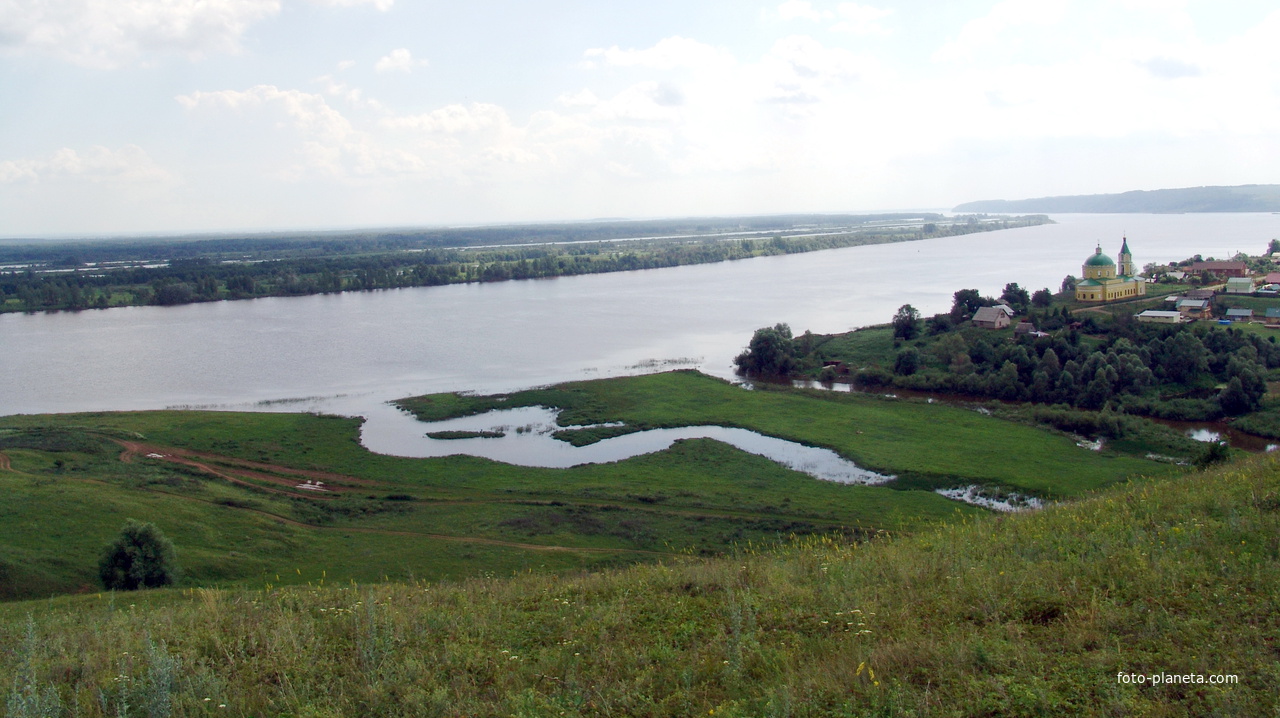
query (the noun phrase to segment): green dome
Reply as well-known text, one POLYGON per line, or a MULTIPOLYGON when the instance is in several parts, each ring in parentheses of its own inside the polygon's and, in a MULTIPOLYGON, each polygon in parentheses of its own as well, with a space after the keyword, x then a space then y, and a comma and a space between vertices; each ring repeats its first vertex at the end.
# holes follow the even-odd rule
POLYGON ((1103 254, 1100 247, 1096 249, 1095 254, 1091 256, 1085 261, 1084 265, 1087 266, 1099 267, 1104 266, 1114 266, 1115 262, 1111 258, 1104 254, 1103 254))

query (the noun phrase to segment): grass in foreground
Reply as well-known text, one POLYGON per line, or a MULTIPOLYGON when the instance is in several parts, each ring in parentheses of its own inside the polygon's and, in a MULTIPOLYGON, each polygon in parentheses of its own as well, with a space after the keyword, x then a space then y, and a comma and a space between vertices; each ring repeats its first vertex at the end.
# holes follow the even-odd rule
POLYGON ((1280 605, 1280 463, 1261 455, 1215 471, 1117 487, 1089 499, 1028 515, 982 518, 861 545, 821 539, 783 550, 633 567, 572 577, 536 575, 448 584, 349 585, 252 591, 174 590, 67 598, 0 606, 0 638, 13 649, 0 660, 0 685, 13 686, 11 695, 64 707, 78 716, 145 715, 147 706, 169 706, 173 715, 333 716, 1008 715, 1267 715, 1280 708, 1280 605), (1117 682, 1117 673, 1235 675, 1239 683, 1147 686, 1117 682))

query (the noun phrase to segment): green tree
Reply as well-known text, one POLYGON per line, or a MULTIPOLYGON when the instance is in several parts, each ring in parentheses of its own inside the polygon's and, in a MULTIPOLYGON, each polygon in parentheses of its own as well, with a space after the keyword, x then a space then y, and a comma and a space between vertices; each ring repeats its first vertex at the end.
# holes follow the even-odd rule
POLYGON ((1181 331, 1163 343, 1161 355, 1153 358, 1169 380, 1178 383, 1186 383, 1192 381, 1208 368, 1210 353, 1198 337, 1188 331, 1181 331))
POLYGON ((911 340, 920 334, 920 313, 909 304, 899 307, 892 320, 893 334, 895 338, 911 340))
POLYGON ((1011 361, 1005 361, 999 370, 991 375, 989 379, 988 392, 1004 400, 1015 401, 1019 399, 1022 389, 1019 378, 1017 365, 1011 361))
POLYGON ((955 292, 953 296, 953 305, 950 312, 953 323, 969 319, 984 303, 979 290, 975 289, 963 289, 955 292))
POLYGON ((791 328, 786 323, 780 323, 772 327, 767 327, 756 330, 746 351, 736 357, 735 362, 740 370, 749 374, 768 376, 780 376, 789 372, 795 367, 794 350, 791 328))
POLYGON ((917 349, 913 347, 909 347, 898 353, 895 360, 894 373, 903 376, 908 376, 914 374, 920 366, 921 358, 917 349))
POLYGON ((1052 302, 1052 294, 1048 288, 1043 288, 1031 294, 1031 304, 1038 308, 1045 308, 1050 306, 1052 302))
POLYGON ((1067 275, 1063 280, 1060 286, 1060 292, 1065 293, 1072 292, 1076 289, 1077 279, 1072 275, 1067 275))
POLYGON ((1000 299, 1016 310, 1020 313, 1024 313, 1030 302, 1030 294, 1016 283, 1007 283, 1000 297, 1000 299))
POLYGON ((136 590, 142 588, 153 588, 172 584, 178 579, 179 573, 174 546, 154 524, 137 522, 131 519, 126 522, 117 538, 105 547, 99 563, 99 574, 105 588, 115 590, 136 590))

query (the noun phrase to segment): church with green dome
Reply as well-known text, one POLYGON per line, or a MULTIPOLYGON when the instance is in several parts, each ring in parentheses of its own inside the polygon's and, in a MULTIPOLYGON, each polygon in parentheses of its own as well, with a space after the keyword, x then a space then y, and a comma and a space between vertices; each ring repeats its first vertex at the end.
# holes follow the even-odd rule
POLYGON ((1146 282, 1136 276, 1132 256, 1127 244, 1127 238, 1123 238, 1118 264, 1102 252, 1100 245, 1096 248, 1095 253, 1086 259, 1083 265, 1083 278, 1076 284, 1075 295, 1077 301, 1086 302, 1105 302, 1141 296, 1145 296, 1146 282))

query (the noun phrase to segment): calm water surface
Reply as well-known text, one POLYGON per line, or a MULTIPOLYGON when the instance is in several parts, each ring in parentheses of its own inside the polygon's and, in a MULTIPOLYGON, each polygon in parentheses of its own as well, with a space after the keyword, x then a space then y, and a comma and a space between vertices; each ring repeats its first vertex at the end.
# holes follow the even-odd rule
POLYGON ((895 478, 863 469, 827 449, 806 446, 743 429, 717 426, 696 426, 642 431, 607 439, 585 446, 574 446, 554 438, 551 434, 563 428, 557 422, 558 411, 542 407, 524 407, 429 423, 419 422, 411 415, 384 404, 367 413, 361 440, 368 449, 382 454, 422 458, 466 454, 522 466, 557 468, 612 462, 667 449, 677 440, 701 438, 714 439, 823 480, 849 484, 880 484, 895 478), (425 434, 443 431, 485 431, 505 434, 499 438, 432 439, 425 434))
POLYGON ((635 373, 673 366, 695 366, 713 375, 732 377, 731 362, 757 327, 785 321, 797 331, 834 332, 888 321, 898 306, 909 302, 927 315, 948 309, 954 290, 970 287, 995 295, 1011 280, 1029 289, 1057 288, 1065 274, 1076 275, 1097 241, 1113 257, 1126 232, 1137 264, 1181 259, 1196 253, 1223 258, 1241 250, 1259 254, 1280 232, 1280 216, 1267 214, 1206 215, 1059 215, 1059 224, 916 242, 851 248, 718 264, 580 277, 203 304, 178 307, 142 307, 68 313, 0 316, 0 414, 199 406, 208 408, 278 410, 314 409, 367 416, 383 401, 410 395, 453 390, 502 391, 569 380, 635 373))

